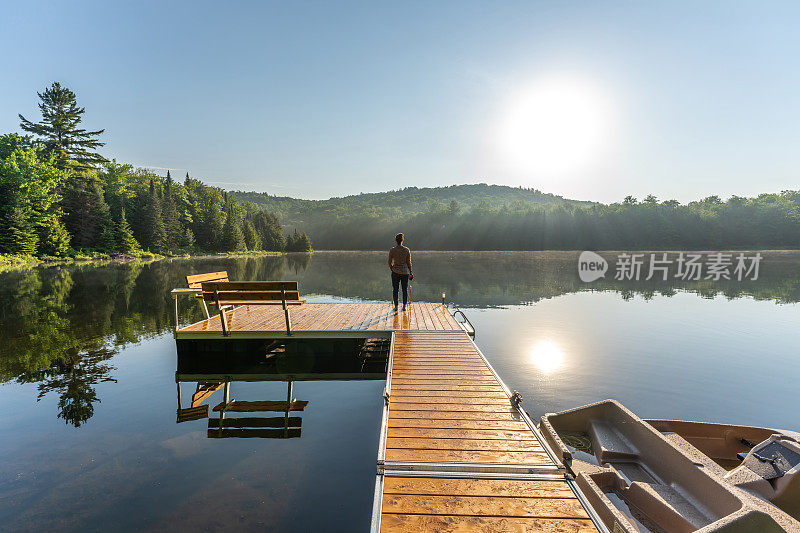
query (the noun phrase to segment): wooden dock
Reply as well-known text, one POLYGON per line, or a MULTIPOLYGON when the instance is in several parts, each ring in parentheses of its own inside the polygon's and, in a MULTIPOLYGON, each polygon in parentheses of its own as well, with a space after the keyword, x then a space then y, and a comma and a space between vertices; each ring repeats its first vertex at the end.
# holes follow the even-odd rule
MULTIPOLYGON (((406 312, 397 312, 389 303, 308 303, 291 308, 292 335, 302 338, 386 337, 391 338, 378 454, 372 530, 391 532, 458 532, 467 531, 500 532, 514 531, 577 532, 598 531, 580 492, 544 444, 534 424, 461 325, 443 304, 413 303, 406 312)), ((283 311, 279 306, 244 306, 228 311, 229 336, 224 338, 218 316, 175 330, 176 339, 278 338, 287 336, 283 311)))
MULTIPOLYGON (((335 337, 387 337, 394 331, 414 330, 433 331, 463 331, 444 305, 431 303, 411 303, 407 311, 396 311, 390 303, 307 303, 291 307, 290 312, 293 336, 318 338, 335 337)), ((243 305, 225 313, 231 337, 242 338, 287 337, 283 308, 276 305, 243 305)), ((221 322, 218 316, 212 317, 176 330, 175 337, 179 339, 217 338, 222 332, 221 322)))

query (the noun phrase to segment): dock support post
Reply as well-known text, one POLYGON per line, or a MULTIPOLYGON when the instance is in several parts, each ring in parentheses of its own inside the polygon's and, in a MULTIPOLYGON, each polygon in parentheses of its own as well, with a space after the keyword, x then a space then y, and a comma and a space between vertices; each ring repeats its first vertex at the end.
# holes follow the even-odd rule
POLYGON ((222 306, 221 306, 217 287, 215 284, 214 291, 216 302, 217 307, 218 307, 221 324, 223 336, 228 336, 228 331, 226 322, 225 317, 225 312, 222 306))
POLYGON ((287 335, 292 335, 291 328, 291 324, 289 312, 288 307, 286 301, 285 284, 281 283, 281 292, 282 304, 285 316, 286 326, 287 335))
POLYGON ((290 413, 292 405, 293 387, 293 381, 288 381, 287 394, 286 407, 284 425, 284 438, 288 438, 289 428, 289 421, 290 413))
POLYGON ((174 324, 174 328, 177 332, 179 325, 178 301, 178 295, 174 293, 173 292, 172 296, 174 303, 174 318, 175 320, 174 324))

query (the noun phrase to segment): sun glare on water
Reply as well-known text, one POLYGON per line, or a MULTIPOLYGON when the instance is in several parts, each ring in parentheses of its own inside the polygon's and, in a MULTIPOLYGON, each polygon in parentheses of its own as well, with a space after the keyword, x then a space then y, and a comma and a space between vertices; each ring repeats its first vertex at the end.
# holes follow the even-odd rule
POLYGON ((579 80, 564 78, 550 78, 533 83, 525 87, 509 100, 501 115, 498 140, 501 156, 514 171, 535 174, 562 175, 587 169, 602 152, 611 124, 608 104, 602 93, 590 84, 579 80))
POLYGON ((560 347, 555 343, 551 341, 546 340, 539 342, 532 347, 530 353, 530 361, 544 374, 551 374, 560 368, 564 362, 564 354, 560 347))

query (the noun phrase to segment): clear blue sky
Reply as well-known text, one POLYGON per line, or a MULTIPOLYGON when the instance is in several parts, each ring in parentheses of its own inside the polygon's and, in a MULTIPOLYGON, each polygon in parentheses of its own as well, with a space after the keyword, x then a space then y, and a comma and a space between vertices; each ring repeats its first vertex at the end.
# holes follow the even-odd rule
MULTIPOLYGON (((0 90, 0 132, 18 131, 17 113, 37 119, 36 94, 56 79, 76 91, 89 128, 106 128, 104 155, 141 166, 177 169, 226 188, 317 198, 405 187, 481 182, 522 185, 581 199, 616 201, 629 194, 687 201, 711 194, 746 195, 800 187, 800 3, 796 2, 407 2, 6 2, 0 20, 0 46, 4 51, 0 90), (538 165, 538 155, 522 166, 511 160, 500 139, 520 94, 536 94, 535 85, 549 79, 566 79, 555 92, 574 84, 603 106, 594 141, 602 141, 578 167, 565 171, 538 165)), ((581 139, 586 120, 580 116, 556 123, 573 124, 557 139, 581 139)), ((573 147, 558 145, 544 157, 554 164, 569 160, 573 147)))

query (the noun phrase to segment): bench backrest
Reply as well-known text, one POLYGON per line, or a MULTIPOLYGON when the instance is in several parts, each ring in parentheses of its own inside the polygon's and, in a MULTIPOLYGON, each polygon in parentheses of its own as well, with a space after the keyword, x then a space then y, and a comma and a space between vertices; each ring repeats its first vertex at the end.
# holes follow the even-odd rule
POLYGON ((286 301, 300 301, 299 290, 299 283, 295 281, 238 281, 234 282, 224 281, 209 281, 201 283, 204 301, 215 302, 218 297, 220 301, 230 302, 239 301, 281 301, 284 293, 286 301))
POLYGON ((221 282, 228 282, 229 280, 227 271, 219 271, 221 272, 216 272, 186 276, 187 286, 192 289, 200 289, 203 282, 212 282, 216 281, 221 282))

